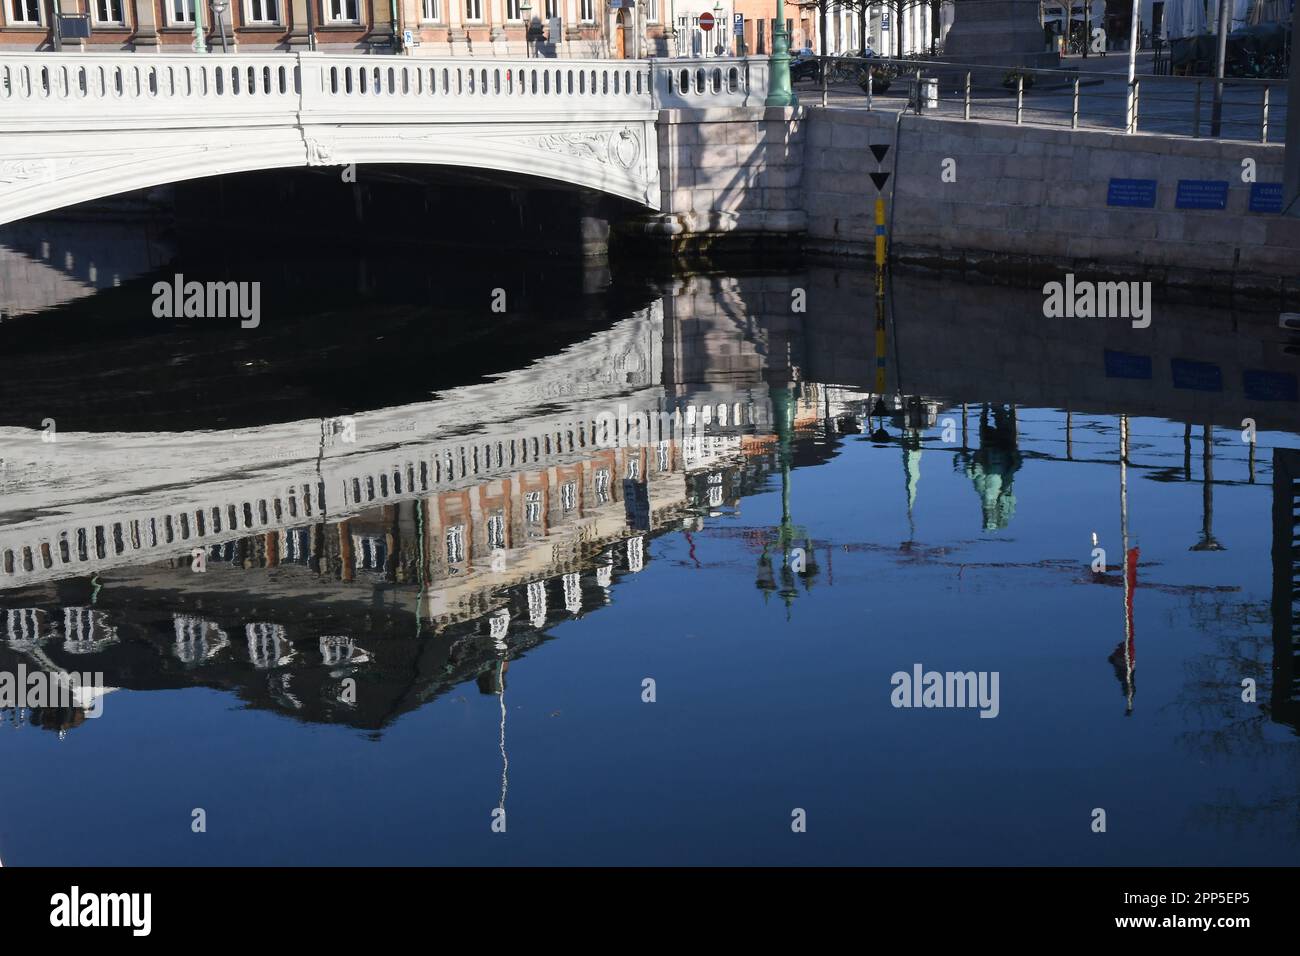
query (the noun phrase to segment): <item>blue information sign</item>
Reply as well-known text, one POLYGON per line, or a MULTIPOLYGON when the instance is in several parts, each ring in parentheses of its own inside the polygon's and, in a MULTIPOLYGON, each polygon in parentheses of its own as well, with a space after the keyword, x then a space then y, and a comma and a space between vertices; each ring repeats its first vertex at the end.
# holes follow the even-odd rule
POLYGON ((1137 179, 1111 178, 1109 182, 1107 205, 1112 206, 1151 208, 1155 207, 1157 180, 1137 179))
POLYGON ((1105 375, 1110 378, 1118 378, 1148 380, 1152 379, 1152 360, 1150 356, 1109 350, 1104 350, 1105 375))
POLYGON ((1228 181, 1178 180, 1175 208, 1186 209, 1224 209, 1226 205, 1228 181))
POLYGON ((1281 213, 1283 205, 1283 183, 1262 183, 1258 182, 1251 185, 1249 205, 1250 212, 1281 213))
POLYGON ((1247 398, 1254 401, 1273 401, 1296 402, 1300 396, 1296 377, 1290 373, 1247 369, 1243 371, 1243 389, 1247 398))
POLYGON ((1213 392, 1222 392, 1222 372, 1220 367, 1214 364, 1175 358, 1171 360, 1171 370, 1174 388, 1213 392))

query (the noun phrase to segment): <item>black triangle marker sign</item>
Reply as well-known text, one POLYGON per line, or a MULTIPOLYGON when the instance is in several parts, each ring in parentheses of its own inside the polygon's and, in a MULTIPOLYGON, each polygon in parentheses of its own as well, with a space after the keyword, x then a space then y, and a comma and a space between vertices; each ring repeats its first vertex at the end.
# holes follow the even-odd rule
POLYGON ((884 186, 891 174, 888 172, 872 172, 869 174, 879 193, 884 186))
POLYGON ((878 164, 882 162, 890 148, 888 144, 873 144, 869 147, 875 158, 878 164))

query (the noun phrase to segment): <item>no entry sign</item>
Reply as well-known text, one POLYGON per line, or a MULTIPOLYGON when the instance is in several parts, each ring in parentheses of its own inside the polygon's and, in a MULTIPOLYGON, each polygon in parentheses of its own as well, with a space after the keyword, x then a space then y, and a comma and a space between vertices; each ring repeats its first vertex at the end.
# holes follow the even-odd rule
POLYGON ((715 21, 713 14, 706 11, 700 15, 699 22, 700 28, 705 31, 709 31, 713 29, 715 21))

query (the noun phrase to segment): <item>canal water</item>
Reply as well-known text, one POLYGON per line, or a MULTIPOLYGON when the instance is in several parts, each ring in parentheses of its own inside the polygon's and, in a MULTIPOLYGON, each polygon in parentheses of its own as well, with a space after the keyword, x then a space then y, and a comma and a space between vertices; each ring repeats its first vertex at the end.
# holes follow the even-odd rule
POLYGON ((1297 860, 1300 424, 1298 348, 1271 314, 1157 296, 1149 329, 1116 319, 1044 319, 1041 291, 896 275, 880 308, 861 264, 672 275, 526 262, 483 265, 399 250, 376 256, 319 248, 258 261, 204 259, 133 230, 39 222, 0 236, 0 672, 92 674, 68 700, 10 699, 0 715, 0 858, 5 865, 134 864, 1289 864, 1297 860), (257 328, 232 317, 157 318, 153 306, 175 278, 261 283, 257 328))

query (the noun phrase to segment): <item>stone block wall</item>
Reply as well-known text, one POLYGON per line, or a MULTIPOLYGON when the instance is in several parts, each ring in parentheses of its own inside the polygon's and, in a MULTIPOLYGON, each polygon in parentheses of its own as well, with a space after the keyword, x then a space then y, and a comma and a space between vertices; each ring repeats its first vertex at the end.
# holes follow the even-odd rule
POLYGON ((1300 300, 1300 219, 1248 211, 1250 185, 1242 181, 1243 159, 1254 159, 1257 182, 1281 182, 1283 146, 1088 130, 1059 129, 904 115, 899 121, 893 112, 814 108, 805 119, 803 198, 808 217, 807 246, 812 250, 854 255, 871 255, 876 191, 867 174, 877 168, 869 143, 891 144, 883 168, 893 172, 886 188, 892 253, 901 260, 983 271, 1059 275, 1063 267, 1171 285, 1229 287, 1236 291, 1300 300), (1229 184, 1226 210, 1176 210, 1174 206, 1178 179, 1226 180, 1229 184), (1108 207, 1108 183, 1112 177, 1158 180, 1157 199, 1153 209, 1108 207), (955 160, 956 181, 943 181, 944 160, 955 160))
POLYGON ((724 108, 696 110, 662 110, 657 125, 661 186, 661 212, 646 228, 652 234, 676 237, 734 235, 799 235, 807 226, 802 194, 804 118, 798 109, 724 108))

